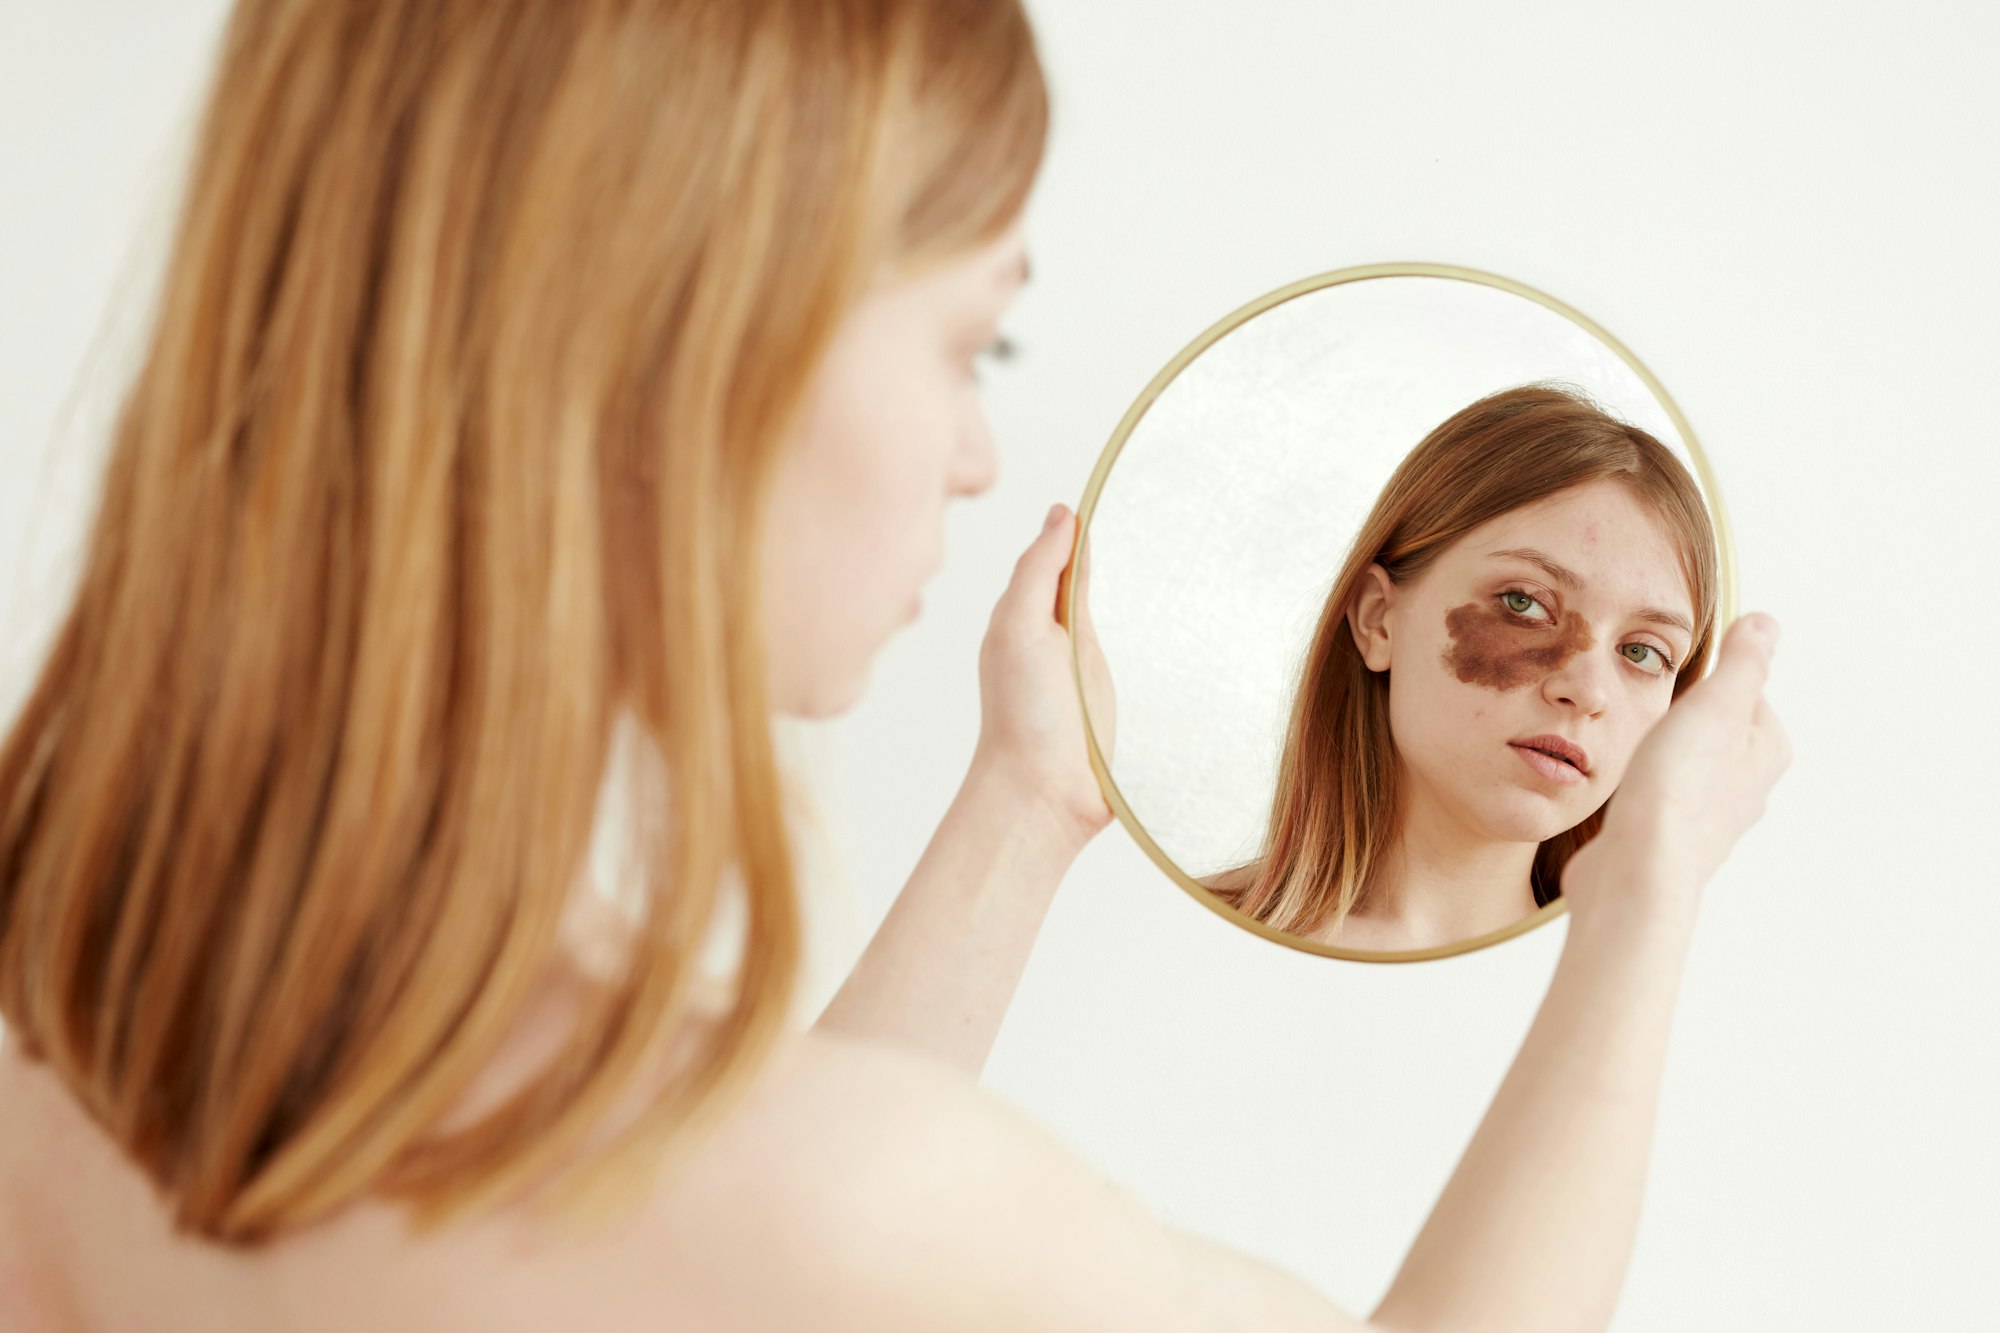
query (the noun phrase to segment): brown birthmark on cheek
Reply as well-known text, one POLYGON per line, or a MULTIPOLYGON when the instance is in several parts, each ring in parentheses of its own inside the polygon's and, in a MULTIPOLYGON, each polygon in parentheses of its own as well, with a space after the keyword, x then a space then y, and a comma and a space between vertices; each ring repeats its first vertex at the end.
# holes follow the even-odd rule
POLYGON ((1445 621, 1453 642, 1443 655, 1444 664, 1460 681, 1502 691, 1517 689, 1558 669, 1593 642, 1590 626, 1580 614, 1567 614, 1554 625, 1523 621, 1510 616, 1495 598, 1483 603, 1469 603, 1450 610, 1445 621))

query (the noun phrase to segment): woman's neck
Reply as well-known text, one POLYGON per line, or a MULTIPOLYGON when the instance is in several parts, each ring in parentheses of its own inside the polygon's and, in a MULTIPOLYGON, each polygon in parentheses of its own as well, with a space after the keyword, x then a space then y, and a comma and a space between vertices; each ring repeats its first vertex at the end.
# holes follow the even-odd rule
POLYGON ((1360 902, 1335 933, 1333 943, 1372 950, 1432 948, 1473 938, 1507 927, 1536 910, 1531 878, 1537 843, 1497 840, 1474 832, 1413 792, 1401 833, 1378 868, 1360 902))

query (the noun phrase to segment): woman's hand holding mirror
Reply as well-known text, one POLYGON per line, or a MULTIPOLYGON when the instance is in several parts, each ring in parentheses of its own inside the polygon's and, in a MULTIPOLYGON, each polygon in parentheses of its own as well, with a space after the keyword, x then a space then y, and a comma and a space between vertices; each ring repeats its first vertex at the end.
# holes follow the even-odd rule
MULTIPOLYGON (((972 768, 989 777, 1031 816, 1046 815, 1057 837, 1081 847, 1110 823, 1113 815, 1091 766, 1060 593, 1075 541, 1075 514, 1063 506, 1056 506, 1040 535, 1019 558, 1009 585, 995 606, 979 656, 983 722, 972 768)), ((1086 611, 1089 565, 1086 546, 1078 572, 1079 657, 1097 740, 1108 760, 1112 749, 1114 708, 1110 677, 1086 611)))
POLYGON ((1790 763, 1790 742, 1763 693, 1779 631, 1769 615, 1758 614, 1739 619, 1726 634, 1713 672, 1689 688, 1649 732, 1633 756, 1598 836, 1571 858, 1564 875, 1564 894, 1581 926, 1609 902, 1691 911, 1706 883, 1743 833, 1762 816, 1769 793, 1790 763))

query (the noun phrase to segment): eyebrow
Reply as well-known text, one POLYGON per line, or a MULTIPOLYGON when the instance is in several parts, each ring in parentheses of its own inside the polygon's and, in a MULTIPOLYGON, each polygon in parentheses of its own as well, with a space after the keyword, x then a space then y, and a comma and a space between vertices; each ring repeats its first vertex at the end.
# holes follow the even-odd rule
MULTIPOLYGON (((1582 578, 1544 553, 1531 548, 1509 548, 1488 553, 1490 558, 1523 560, 1539 567, 1567 591, 1578 592, 1585 586, 1582 578)), ((1633 613, 1635 619, 1676 627, 1692 637, 1694 632, 1692 624, 1687 618, 1677 613, 1648 606, 1633 613)))

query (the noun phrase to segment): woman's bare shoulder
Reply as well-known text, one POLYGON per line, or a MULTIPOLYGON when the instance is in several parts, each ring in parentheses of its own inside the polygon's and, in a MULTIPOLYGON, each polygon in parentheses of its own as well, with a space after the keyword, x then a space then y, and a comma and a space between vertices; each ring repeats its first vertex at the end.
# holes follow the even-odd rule
POLYGON ((676 1314, 660 1327, 847 1330, 1021 1327, 958 1308, 979 1286, 962 1270, 967 1262, 1011 1276, 1026 1254, 995 1253, 990 1234, 998 1225, 985 1184, 998 1180, 1034 1191, 1015 1169, 1023 1137, 1039 1142, 1039 1133, 957 1071, 886 1047, 837 1035, 803 1032, 787 1039, 718 1127, 666 1174, 632 1223, 595 1261, 608 1279, 613 1269, 658 1282, 644 1306, 676 1314), (968 1210, 984 1212, 969 1229, 968 1210))
POLYGON ((836 1034, 809 1032, 792 1036, 773 1055, 742 1099, 684 1166, 665 1179, 651 1209, 655 1219, 691 1236, 715 1237, 723 1223, 759 1248, 794 1244, 824 1252, 829 1226, 854 1239, 867 1209, 887 1196, 896 1177, 933 1154, 975 1151, 979 1141, 1015 1118, 960 1071, 877 1044, 836 1034))
POLYGON ((658 1194, 649 1211, 660 1233, 647 1243, 683 1253, 701 1252, 699 1306, 743 1320, 740 1327, 855 1329, 1006 1326, 943 1311, 971 1295, 964 1261, 971 1256, 1006 1271, 1014 1256, 991 1249, 992 1181, 1033 1189, 1018 1173, 1024 1142, 1037 1142, 1041 1134, 958 1071, 886 1047, 838 1035, 808 1032, 788 1041, 725 1123, 658 1194), (968 1227, 968 1209, 986 1213, 968 1227))
POLYGON ((689 1210, 682 1225, 713 1227, 720 1217, 743 1229, 732 1240, 711 1229, 704 1243, 732 1250, 751 1285, 734 1308, 757 1313, 745 1326, 837 1330, 1145 1330, 1164 1333, 1240 1325, 1278 1332, 1345 1333, 1360 1327, 1296 1278, 1163 1223, 1151 1209, 1084 1163, 1042 1128, 953 1068, 852 1039, 815 1033, 793 1044, 717 1143, 708 1180, 695 1172, 667 1208, 689 1210))
POLYGON ((580 1239, 523 1210, 510 1210, 428 1235, 411 1234, 397 1209, 374 1204, 248 1255, 175 1236, 136 1172, 81 1125, 51 1121, 52 1093, 18 1126, 20 1106, 0 1105, 7 1127, 75 1143, 61 1192, 31 1172, 0 1180, 0 1218, 23 1186, 35 1194, 36 1236, 69 1237, 68 1247, 42 1245, 8 1315, 7 1329, 68 1333, 144 1328, 150 1333, 350 1330, 417 1333, 476 1327, 498 1333, 552 1328, 746 1330, 1094 1330, 1142 1328, 1158 1333, 1205 1327, 1224 1314, 1270 1330, 1351 1328, 1297 1281, 1172 1230, 958 1070, 850 1038, 803 1032, 784 1039, 735 1106, 614 1226, 580 1239))

